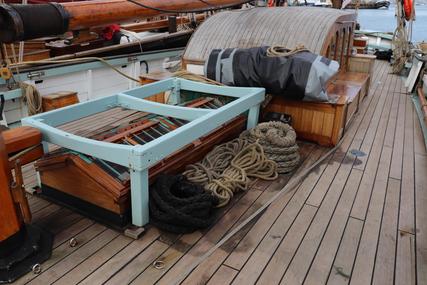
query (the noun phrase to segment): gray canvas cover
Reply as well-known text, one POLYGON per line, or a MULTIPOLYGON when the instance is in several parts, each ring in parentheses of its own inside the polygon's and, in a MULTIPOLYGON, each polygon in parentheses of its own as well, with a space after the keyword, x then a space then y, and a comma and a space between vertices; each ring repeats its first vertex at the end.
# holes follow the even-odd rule
POLYGON ((282 96, 288 99, 310 101, 328 101, 328 97, 326 93, 325 86, 327 80, 333 76, 339 70, 339 63, 318 55, 308 52, 300 52, 287 57, 273 57, 267 56, 267 52, 268 46, 245 49, 232 48, 228 49, 216 49, 211 52, 208 59, 205 64, 205 75, 209 78, 230 86, 264 87, 267 93, 278 96, 282 96))

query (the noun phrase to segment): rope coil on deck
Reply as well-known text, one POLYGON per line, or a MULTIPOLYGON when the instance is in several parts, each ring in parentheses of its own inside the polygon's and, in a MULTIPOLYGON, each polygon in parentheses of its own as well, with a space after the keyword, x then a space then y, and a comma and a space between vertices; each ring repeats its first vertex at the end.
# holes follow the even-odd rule
POLYGON ((287 124, 277 121, 273 121, 269 122, 261 123, 254 128, 241 133, 240 138, 252 143, 257 141, 262 147, 268 159, 275 161, 277 164, 279 173, 288 173, 298 166, 300 160, 299 149, 296 143, 296 133, 292 127, 287 124))
POLYGON ((205 157, 201 162, 190 165, 188 165, 183 175, 187 177, 190 182, 203 185, 206 190, 211 193, 219 199, 218 208, 227 205, 235 192, 242 190, 247 190, 251 178, 258 178, 266 180, 272 180, 276 179, 278 175, 276 170, 277 166, 273 161, 266 158, 262 146, 258 143, 250 143, 243 139, 236 139, 220 145, 216 147, 209 153, 205 157))
POLYGON ((276 170, 277 166, 276 163, 265 156, 262 146, 258 142, 251 144, 249 144, 245 147, 232 159, 230 164, 224 171, 218 179, 215 179, 205 186, 205 190, 210 192, 219 199, 218 208, 227 205, 236 192, 243 190, 243 191, 248 189, 250 180, 252 178, 259 178, 265 180, 274 180, 279 176, 276 170))
POLYGON ((189 233, 199 229, 208 227, 214 222, 215 218, 213 211, 219 200, 216 197, 205 192, 201 186, 190 183, 183 175, 172 176, 168 175, 164 175, 159 177, 151 188, 149 197, 150 223, 163 230, 176 233, 189 233))

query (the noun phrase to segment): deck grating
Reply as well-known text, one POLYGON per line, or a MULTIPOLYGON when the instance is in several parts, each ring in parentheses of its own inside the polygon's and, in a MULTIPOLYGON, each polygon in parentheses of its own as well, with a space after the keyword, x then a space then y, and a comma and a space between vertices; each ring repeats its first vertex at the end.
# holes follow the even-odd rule
MULTIPOLYGON (((188 276, 181 276, 195 261, 281 189, 294 176, 309 166, 328 150, 308 143, 300 143, 304 164, 292 175, 283 175, 273 183, 257 181, 248 192, 239 194, 221 213, 216 224, 210 229, 185 235, 171 235, 150 227, 140 240, 135 241, 69 210, 34 196, 29 197, 34 222, 55 233, 53 257, 42 265, 43 271, 41 275, 27 274, 15 284, 173 284, 183 278, 183 284, 413 284, 427 284, 427 206, 427 156, 419 123, 410 98, 405 93, 401 78, 391 74, 389 64, 377 60, 369 96, 363 100, 360 109, 348 130, 339 149, 309 175, 293 190, 281 196, 261 215, 246 226, 195 268, 188 276), (161 259, 165 262, 165 268, 158 270, 152 266, 153 261, 161 259), (350 154, 351 149, 363 151, 366 155, 358 158, 350 154), (69 247, 68 240, 75 236, 78 241, 77 247, 69 247)), ((37 182, 33 166, 26 166, 25 171, 26 188, 32 188, 37 182)), ((82 126, 76 123, 66 127, 78 132, 82 126)))

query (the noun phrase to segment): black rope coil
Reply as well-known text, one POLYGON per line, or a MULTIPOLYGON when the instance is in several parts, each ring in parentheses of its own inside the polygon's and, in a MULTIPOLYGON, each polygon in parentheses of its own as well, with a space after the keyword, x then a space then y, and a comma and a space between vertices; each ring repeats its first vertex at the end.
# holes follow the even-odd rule
POLYGON ((150 223, 155 226, 165 231, 177 233, 189 233, 201 229, 209 227, 215 220, 214 209, 218 203, 218 199, 214 196, 206 192, 201 186, 190 183, 184 176, 180 175, 173 176, 171 175, 164 175, 159 177, 155 183, 150 188, 149 208, 150 212, 150 223))

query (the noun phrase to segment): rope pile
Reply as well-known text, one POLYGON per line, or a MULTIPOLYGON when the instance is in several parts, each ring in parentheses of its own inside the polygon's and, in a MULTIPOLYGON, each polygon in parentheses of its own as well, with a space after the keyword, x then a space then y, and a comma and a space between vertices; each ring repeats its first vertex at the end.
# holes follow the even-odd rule
POLYGON ((185 172, 182 174, 191 182, 201 185, 206 185, 214 180, 219 178, 226 168, 229 167, 232 160, 242 149, 248 145, 246 140, 235 139, 217 146, 204 157, 203 160, 197 163, 188 165, 185 172))
POLYGON ((252 177, 253 178, 259 178, 265 180, 275 180, 278 176, 276 163, 265 156, 262 146, 258 142, 248 145, 239 152, 231 161, 230 165, 224 171, 219 178, 214 180, 205 186, 205 189, 210 192, 219 199, 218 208, 227 205, 236 192, 242 190, 247 190, 252 177))
POLYGON ((215 218, 213 211, 215 207, 218 203, 218 199, 214 196, 209 194, 200 186, 195 184, 189 183, 187 179, 181 175, 173 176, 165 175, 159 177, 150 189, 149 201, 150 223, 163 230, 176 233, 189 233, 199 229, 207 228, 214 222, 215 218))
POLYGON ((287 124, 277 121, 270 121, 272 122, 260 123, 254 128, 246 131, 241 134, 240 138, 244 139, 250 142, 259 142, 263 149, 267 158, 276 162, 278 167, 277 170, 280 173, 288 173, 297 167, 299 163, 300 157, 297 144, 296 143, 296 134, 293 128, 287 124))
POLYGON ((258 142, 250 143, 242 139, 237 139, 228 142, 214 148, 201 162, 187 166, 186 171, 182 174, 187 177, 189 181, 204 186, 204 189, 219 199, 219 203, 216 207, 221 207, 227 205, 236 192, 242 190, 247 190, 252 177, 253 178, 259 178, 265 180, 273 180, 277 178, 276 163, 265 156, 262 146, 258 142))

